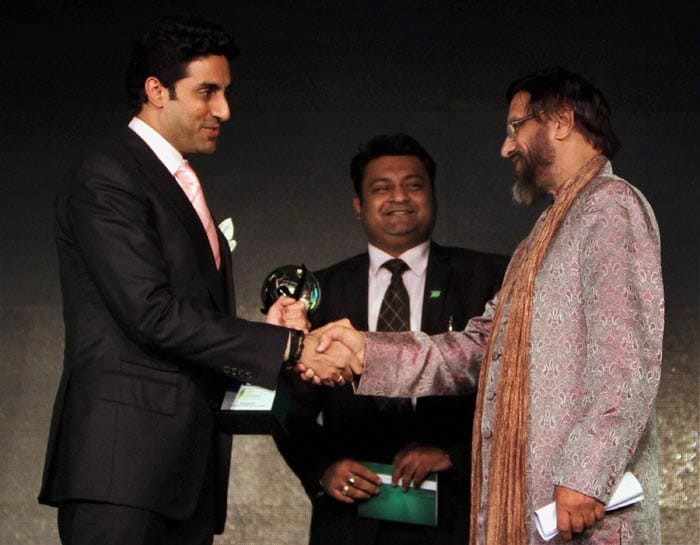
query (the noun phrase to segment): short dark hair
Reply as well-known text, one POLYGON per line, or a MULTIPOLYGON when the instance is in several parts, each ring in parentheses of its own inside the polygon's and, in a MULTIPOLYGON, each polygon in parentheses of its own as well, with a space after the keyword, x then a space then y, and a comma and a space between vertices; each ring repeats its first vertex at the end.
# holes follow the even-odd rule
POLYGON ((138 42, 134 45, 126 76, 127 105, 137 114, 147 99, 143 85, 148 77, 156 77, 169 90, 172 98, 174 91, 174 83, 187 76, 187 64, 198 58, 211 55, 224 55, 230 63, 238 55, 239 50, 232 37, 220 27, 189 15, 163 17, 151 25, 138 42))
POLYGON ((435 193, 436 163, 429 153, 414 139, 406 134, 399 133, 388 135, 379 135, 372 138, 364 147, 360 147, 359 151, 352 159, 350 165, 350 175, 354 186, 355 194, 362 200, 362 184, 367 164, 373 160, 385 156, 400 156, 405 155, 417 157, 423 164, 430 179, 433 197, 435 193))
POLYGON ((611 110, 602 92, 583 76, 560 67, 551 67, 522 77, 511 83, 506 93, 507 102, 510 103, 515 94, 523 90, 530 94, 529 108, 531 113, 553 114, 561 107, 565 105, 570 107, 574 113, 575 126, 592 145, 611 160, 622 145, 614 133, 611 123, 611 110))

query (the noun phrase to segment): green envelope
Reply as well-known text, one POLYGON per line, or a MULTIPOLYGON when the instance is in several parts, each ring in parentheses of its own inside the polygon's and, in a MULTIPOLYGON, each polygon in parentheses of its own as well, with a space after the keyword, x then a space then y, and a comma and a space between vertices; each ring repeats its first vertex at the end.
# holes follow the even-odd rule
POLYGON ((419 488, 410 487, 405 493, 400 486, 392 487, 391 483, 392 465, 363 461, 361 463, 379 475, 383 482, 378 495, 358 504, 358 515, 362 517, 433 526, 437 526, 437 473, 430 473, 419 488))

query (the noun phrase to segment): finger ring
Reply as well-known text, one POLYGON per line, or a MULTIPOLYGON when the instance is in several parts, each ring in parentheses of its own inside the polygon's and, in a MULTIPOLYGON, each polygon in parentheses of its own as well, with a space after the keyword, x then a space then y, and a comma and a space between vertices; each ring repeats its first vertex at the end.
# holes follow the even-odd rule
POLYGON ((335 380, 336 383, 342 386, 343 385, 344 385, 346 381, 344 377, 341 373, 339 373, 335 380))
POLYGON ((349 486, 348 485, 344 485, 341 491, 341 494, 346 497, 349 490, 349 486))
POLYGON ((356 479, 354 475, 352 475, 348 478, 348 482, 350 485, 354 485, 356 481, 356 479))

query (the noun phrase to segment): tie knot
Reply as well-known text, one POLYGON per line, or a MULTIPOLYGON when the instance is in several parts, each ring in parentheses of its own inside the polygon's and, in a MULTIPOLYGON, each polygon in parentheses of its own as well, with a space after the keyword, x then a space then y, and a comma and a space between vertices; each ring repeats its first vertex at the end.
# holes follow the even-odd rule
POLYGON ((183 180, 187 183, 198 183, 198 179, 196 174, 192 168, 189 164, 187 160, 184 160, 182 164, 178 168, 175 173, 175 177, 179 180, 183 180))
POLYGON ((199 200, 202 191, 200 183, 196 174, 187 161, 185 160, 173 174, 190 201, 196 208, 195 201, 199 200))
POLYGON ((402 260, 398 258, 394 258, 385 262, 382 266, 387 269, 392 273, 392 276, 400 276, 404 272, 409 269, 408 265, 402 260))
POLYGON ((178 169, 189 173, 194 173, 193 169, 192 168, 187 160, 183 160, 178 169))

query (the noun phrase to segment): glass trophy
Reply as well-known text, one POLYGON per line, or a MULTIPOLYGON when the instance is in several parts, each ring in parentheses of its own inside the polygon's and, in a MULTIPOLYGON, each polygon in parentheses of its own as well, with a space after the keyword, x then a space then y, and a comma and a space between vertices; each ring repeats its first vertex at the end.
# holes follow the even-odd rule
POLYGON ((321 292, 319 282, 311 272, 306 269, 305 265, 286 265, 276 268, 265 277, 261 289, 262 311, 265 315, 269 309, 280 296, 284 295, 306 302, 308 312, 314 311, 319 305, 321 298, 321 292))
MULTIPOLYGON (((291 399, 291 391, 286 381, 280 380, 275 390, 270 390, 250 384, 243 384, 234 380, 228 387, 217 415, 218 424, 224 431, 234 434, 267 434, 275 436, 287 433, 286 421, 291 399)), ((318 281, 310 271, 303 265, 287 265, 276 268, 265 277, 261 288, 262 312, 267 314, 268 310, 280 296, 285 295, 305 302, 309 313, 317 308, 320 301, 320 287, 318 281)))

